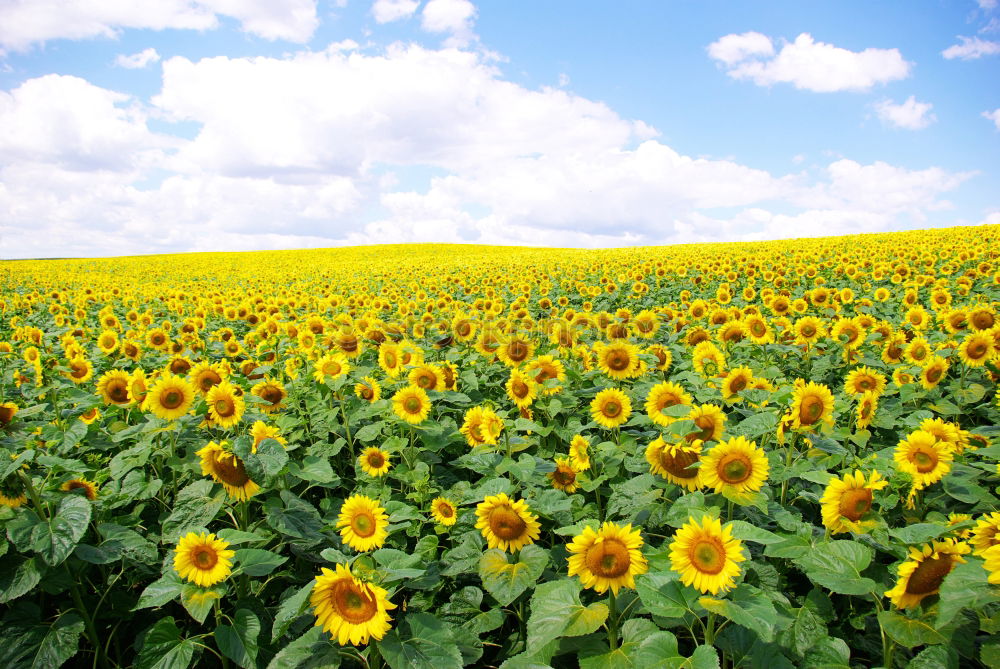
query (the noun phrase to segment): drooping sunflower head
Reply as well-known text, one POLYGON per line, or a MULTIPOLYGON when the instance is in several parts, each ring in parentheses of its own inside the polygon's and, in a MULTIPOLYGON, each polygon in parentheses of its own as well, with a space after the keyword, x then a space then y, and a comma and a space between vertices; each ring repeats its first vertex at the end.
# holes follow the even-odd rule
POLYGON ((194 401, 195 395, 194 389, 185 378, 165 372, 149 391, 146 396, 143 405, 144 410, 150 411, 159 418, 166 420, 175 420, 187 414, 194 401))
POLYGON ((568 546, 568 576, 580 576, 581 584, 586 588, 592 588, 598 593, 604 593, 610 588, 615 595, 622 587, 635 589, 635 576, 648 572, 648 564, 641 552, 643 541, 638 529, 633 530, 631 524, 622 526, 606 521, 598 531, 588 525, 568 546))
POLYGON ((212 534, 190 532, 180 540, 174 552, 174 568, 180 577, 201 587, 209 587, 226 579, 231 572, 234 551, 228 549, 228 543, 212 534))
POLYGON ((650 388, 645 405, 646 413, 652 421, 658 425, 666 426, 679 419, 665 414, 663 410, 673 406, 690 406, 693 402, 692 398, 679 384, 668 382, 662 382, 650 388))
POLYGON ((200 457, 200 463, 203 475, 210 476, 218 483, 222 484, 228 495, 235 499, 245 501, 260 491, 260 486, 250 479, 243 462, 240 458, 228 450, 228 443, 224 441, 219 443, 213 441, 209 443, 195 454, 200 457))
POLYGON ((554 488, 569 493, 575 492, 579 488, 579 483, 577 479, 578 473, 568 458, 557 457, 555 460, 556 470, 547 474, 554 488))
POLYGON ((245 399, 237 393, 237 389, 227 381, 223 381, 211 387, 206 396, 206 400, 208 407, 208 414, 212 421, 220 427, 227 428, 232 427, 239 423, 245 411, 245 399))
POLYGON ((265 402, 259 406, 265 413, 272 413, 280 410, 285 407, 284 400, 287 396, 287 392, 281 383, 272 379, 266 379, 253 386, 251 393, 265 402))
POLYGON ((820 501, 824 526, 828 528, 833 534, 850 532, 864 533, 877 524, 874 520, 867 517, 870 513, 873 502, 873 492, 883 488, 889 483, 880 477, 879 473, 873 470, 867 480, 863 472, 858 470, 853 473, 848 472, 841 478, 834 478, 830 480, 820 501))
POLYGON ((899 565, 897 582, 893 588, 883 593, 899 608, 912 608, 918 606, 925 597, 938 593, 945 577, 957 564, 966 562, 963 555, 968 554, 970 550, 969 546, 963 542, 957 542, 953 539, 945 539, 932 542, 919 547, 910 547, 907 561, 899 565))
POLYGON ((824 385, 811 382, 794 388, 792 412, 794 428, 813 430, 822 423, 832 424, 833 402, 832 392, 824 385))
POLYGON ((692 442, 683 441, 676 444, 668 444, 659 436, 647 446, 645 453, 646 459, 650 466, 652 473, 662 476, 671 482, 690 491, 695 491, 701 487, 699 480, 699 468, 695 465, 699 463, 702 450, 702 440, 696 440, 692 442))
POLYGON ((18 406, 12 402, 0 403, 0 429, 6 428, 8 426, 13 422, 14 417, 18 411, 18 406))
POLYGON ((339 515, 337 523, 343 542, 356 551, 365 552, 382 547, 387 537, 388 516, 377 500, 361 495, 353 495, 344 502, 339 515))
POLYGON ((27 495, 21 480, 14 476, 10 476, 5 479, 0 481, 0 506, 15 509, 19 508, 27 502, 27 495))
POLYGON ((769 473, 769 463, 764 451, 741 435, 716 445, 702 456, 699 472, 700 483, 741 502, 749 500, 751 494, 760 490, 769 473))
POLYGON ((60 486, 60 490, 67 492, 81 490, 83 495, 90 501, 96 500, 98 495, 97 487, 95 483, 84 478, 74 478, 65 482, 60 486))
POLYGON ((426 418, 431 408, 431 403, 425 391, 417 386, 410 385, 397 391, 392 398, 394 412, 398 417, 411 424, 418 424, 426 418))
POLYGON ((310 594, 310 603, 316 618, 315 624, 331 635, 342 646, 349 644, 357 646, 367 644, 371 638, 381 640, 391 628, 391 618, 387 611, 397 607, 389 601, 387 591, 372 583, 365 582, 354 576, 349 565, 338 564, 335 571, 323 567, 310 594))
POLYGON ((610 429, 620 426, 628 420, 631 413, 631 401, 625 393, 618 389, 610 388, 599 391, 591 404, 591 414, 594 421, 603 427, 610 429))
POLYGON ((391 456, 385 451, 377 447, 367 447, 358 458, 359 465, 366 474, 375 477, 380 477, 387 473, 391 465, 391 456))
POLYGON ((706 515, 700 522, 691 517, 676 533, 670 547, 671 568, 680 575, 682 583, 692 586, 701 592, 715 594, 726 591, 735 585, 735 579, 740 573, 739 563, 745 560, 742 542, 732 536, 731 524, 723 527, 720 520, 706 515))
POLYGON ((540 535, 540 526, 536 515, 532 513, 524 500, 513 501, 504 492, 494 496, 488 496, 476 508, 477 519, 476 528, 480 530, 489 547, 511 552, 517 551, 536 540, 540 535))
POLYGON ((569 460, 574 469, 579 472, 589 469, 591 465, 589 454, 589 440, 582 435, 578 434, 571 439, 569 446, 569 460))
POLYGON ((438 497, 431 501, 431 513, 434 520, 438 523, 447 526, 453 526, 457 521, 457 506, 450 499, 443 497, 438 497))

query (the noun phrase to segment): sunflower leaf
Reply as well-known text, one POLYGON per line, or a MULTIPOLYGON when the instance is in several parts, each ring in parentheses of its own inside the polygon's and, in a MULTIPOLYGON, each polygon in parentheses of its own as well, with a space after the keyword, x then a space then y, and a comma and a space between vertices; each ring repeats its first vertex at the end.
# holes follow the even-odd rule
POLYGON ((286 632, 294 620, 305 613, 312 590, 315 584, 315 578, 283 601, 274 617, 274 621, 272 626, 271 641, 275 641, 286 632))
POLYGON ((479 562, 479 574, 485 588, 497 601, 502 606, 506 606, 512 602, 526 590, 537 582, 549 560, 548 551, 532 543, 520 551, 514 563, 509 563, 506 553, 497 549, 491 549, 485 552, 479 562))
POLYGON ((531 601, 531 614, 529 618, 527 647, 529 651, 533 651, 562 636, 579 636, 596 631, 606 621, 608 614, 608 606, 599 602, 584 607, 580 599, 581 586, 576 580, 562 579, 541 584, 536 589, 531 601))
POLYGON ((19 560, 5 559, 0 566, 0 603, 6 603, 19 597, 29 592, 39 583, 45 570, 44 564, 36 557, 25 560, 19 560))
POLYGON ((246 609, 238 609, 233 619, 233 625, 220 625, 216 628, 214 637, 220 651, 239 665, 245 669, 250 669, 256 666, 256 659, 258 651, 258 638, 260 631, 260 622, 256 615, 246 609))
POLYGON ((80 495, 67 495, 62 501, 54 517, 34 527, 32 548, 51 566, 58 566, 68 557, 88 529, 92 510, 91 503, 80 495))
POLYGON ((406 616, 400 627, 389 632, 381 641, 377 642, 383 657, 392 669, 462 669, 462 657, 456 642, 451 627, 433 615, 424 613, 411 613, 406 616))
POLYGON ((146 634, 136 665, 140 669, 186 669, 191 663, 198 648, 195 642, 191 639, 182 638, 179 630, 173 618, 168 616, 159 620, 146 634))
POLYGON ((1000 601, 1000 595, 995 594, 995 589, 989 587, 987 579, 989 574, 983 567, 983 561, 977 557, 968 556, 965 563, 956 565, 945 577, 940 588, 936 627, 940 629, 950 623, 963 607, 979 612, 987 603, 1000 601))

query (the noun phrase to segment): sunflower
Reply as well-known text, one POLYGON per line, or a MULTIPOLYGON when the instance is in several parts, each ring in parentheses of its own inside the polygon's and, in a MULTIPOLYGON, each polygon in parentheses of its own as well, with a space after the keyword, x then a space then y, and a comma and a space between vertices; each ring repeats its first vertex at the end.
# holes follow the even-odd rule
POLYGON ((18 406, 11 402, 0 403, 0 428, 4 428, 8 426, 12 423, 14 417, 18 411, 18 406))
POLYGON ((274 439, 283 445, 287 445, 287 440, 281 436, 278 428, 274 426, 269 426, 261 420, 256 420, 252 426, 251 431, 251 435, 254 440, 252 447, 252 452, 256 453, 258 445, 265 439, 269 438, 274 439))
POLYGON ((206 361, 202 361, 195 365, 190 371, 190 378, 197 392, 203 396, 205 396, 213 386, 217 385, 225 379, 226 374, 222 366, 216 363, 210 363, 206 361))
POLYGON ((367 447, 358 458, 359 464, 363 471, 369 475, 375 477, 380 477, 387 473, 391 465, 390 460, 390 454, 377 447, 367 447))
POLYGON ((328 378, 335 379, 345 375, 349 372, 351 367, 346 357, 341 353, 327 353, 315 361, 313 377, 315 381, 322 383, 328 378))
POLYGON ((104 355, 112 355, 119 346, 119 340, 117 332, 113 330, 104 330, 98 338, 97 343, 99 348, 104 355))
MULTIPOLYGON (((525 367, 525 371, 534 378, 535 383, 541 386, 547 381, 551 379, 561 382, 566 380, 565 368, 562 362, 553 356, 549 355, 541 355, 529 362, 525 367)), ((547 395, 554 394, 562 390, 561 386, 546 387, 543 392, 547 395)))
POLYGON ((926 365, 922 370, 920 374, 920 384, 925 390, 930 390, 938 385, 947 373, 949 366, 947 359, 937 355, 930 357, 926 365))
POLYGON ((878 408, 878 396, 872 391, 867 391, 860 396, 856 411, 856 424, 858 429, 866 428, 870 425, 878 408))
POLYGON ((557 457, 555 460, 556 470, 547 474, 554 488, 561 490, 567 493, 573 493, 578 489, 579 485, 577 478, 578 473, 568 458, 557 457))
POLYGON ((121 406, 126 406, 130 404, 128 392, 129 376, 127 372, 120 370, 111 370, 103 374, 97 382, 97 393, 103 400, 107 404, 113 404, 121 406))
POLYGON ((401 359, 401 351, 399 345, 391 342, 385 342, 379 347, 378 364, 389 378, 396 378, 399 374, 402 368, 401 359))
POLYGON ((829 425, 833 424, 832 416, 834 400, 830 389, 824 385, 811 382, 797 386, 794 391, 792 411, 793 419, 793 428, 798 429, 814 429, 819 423, 823 422, 829 425))
POLYGON ((920 547, 910 547, 907 561, 899 565, 897 582, 893 588, 884 593, 897 608, 912 608, 918 606, 925 597, 938 593, 945 576, 958 564, 966 562, 962 555, 969 553, 970 549, 967 544, 950 539, 932 541, 920 547))
POLYGON ((679 419, 661 413, 668 407, 679 405, 691 405, 693 401, 690 395, 679 384, 668 382, 662 382, 651 387, 646 399, 645 409, 648 416, 656 425, 666 426, 679 419))
POLYGON ((989 573, 987 581, 991 584, 1000 585, 1000 547, 993 547, 983 553, 984 560, 983 567, 989 573))
POLYGON ((904 358, 912 364, 922 366, 931 354, 931 350, 927 340, 923 337, 914 337, 904 350, 904 358))
POLYGON ((737 393, 752 387, 755 382, 752 370, 748 367, 738 367, 729 371, 722 383, 721 392, 724 399, 730 402, 738 401, 742 399, 737 393))
POLYGON ((1000 512, 993 512, 983 516, 977 520, 977 524, 972 530, 972 535, 970 542, 976 555, 982 555, 988 550, 995 546, 1000 545, 1000 512))
POLYGON ((228 495, 235 499, 245 501, 260 491, 259 485, 252 481, 246 471, 243 461, 237 456, 227 450, 228 442, 224 441, 217 443, 213 441, 195 453, 201 458, 200 462, 203 475, 211 476, 216 482, 222 484, 228 495))
POLYGON ((382 547, 387 536, 388 516, 377 500, 361 495, 353 495, 346 500, 341 508, 336 527, 340 528, 340 534, 343 542, 356 551, 365 552, 382 547))
POLYGON ((885 389, 887 381, 885 375, 865 366, 850 371, 845 380, 844 390, 848 395, 855 396, 871 391, 877 395, 881 395, 885 389))
POLYGON ((593 420, 600 425, 608 429, 618 427, 627 421, 631 413, 631 402, 628 396, 619 389, 609 388, 600 391, 590 405, 591 413, 593 420))
POLYGON ((996 314, 993 306, 984 305, 974 307, 970 310, 968 316, 969 322, 972 328, 977 331, 983 331, 992 329, 997 323, 996 314))
POLYGON ((600 343, 594 346, 598 368, 608 377, 617 381, 633 378, 638 375, 640 368, 639 347, 624 341, 618 340, 606 345, 600 343))
POLYGON ((164 420, 175 420, 185 415, 194 403, 195 393, 194 389, 186 379, 166 372, 152 387, 148 392, 143 403, 143 410, 150 411, 156 416, 164 420))
POLYGON ((253 386, 251 393, 267 403, 258 406, 266 413, 272 413, 284 408, 283 400, 287 397, 287 393, 284 387, 280 382, 270 379, 266 379, 253 386))
POLYGON ((589 447, 589 439, 577 433, 571 440, 569 446, 569 460, 572 467, 579 472, 584 471, 590 468, 591 464, 588 451, 589 447))
POLYGON ((917 430, 910 433, 906 439, 899 441, 894 454, 894 459, 899 470, 911 475, 913 480, 912 491, 920 490, 938 481, 950 471, 953 458, 953 447, 947 442, 940 441, 932 434, 923 430, 917 430))
POLYGON ((567 546, 568 575, 572 577, 578 575, 583 586, 602 594, 609 589, 616 595, 621 587, 635 589, 634 577, 648 572, 648 565, 640 550, 643 544, 639 529, 632 530, 631 523, 623 526, 610 522, 605 522, 598 531, 587 525, 567 546))
POLYGON ((60 486, 60 490, 67 492, 78 490, 82 490, 85 497, 91 501, 95 501, 98 495, 96 483, 83 478, 74 478, 65 482, 60 486))
POLYGON ((758 345, 762 345, 774 342, 774 334, 766 319, 762 316, 758 315, 749 315, 743 320, 749 337, 754 344, 758 345))
POLYGON ((10 477, 0 483, 0 506, 15 509, 19 508, 27 502, 27 496, 20 480, 14 477, 10 477))
POLYGON ((702 440, 673 444, 669 444, 659 437, 646 446, 645 457, 651 468, 651 472, 665 478, 669 481, 690 491, 698 490, 700 486, 699 477, 699 468, 692 465, 699 463, 702 449, 702 440))
POLYGON ((165 331, 161 328, 157 327, 158 328, 153 328, 146 332, 146 343, 149 348, 164 351, 170 346, 170 340, 165 331))
POLYGON ((821 320, 812 316, 805 316, 795 321, 792 330, 795 336, 795 343, 802 345, 810 345, 816 343, 824 334, 824 328, 821 320))
POLYGON ((959 355, 963 363, 970 367, 982 367, 995 351, 994 340, 989 332, 975 332, 966 336, 961 343, 958 350, 959 355))
POLYGON ((465 412, 463 424, 460 429, 461 434, 466 438, 467 444, 471 447, 483 445, 496 445, 504 426, 502 420, 490 407, 472 407, 465 412))
POLYGON ((74 383, 78 385, 89 381, 93 376, 93 366, 91 362, 82 356, 78 356, 71 359, 67 364, 69 368, 68 378, 74 383))
POLYGON ((368 643, 371 638, 381 640, 391 628, 391 618, 387 611, 397 607, 389 601, 387 591, 379 586, 362 581, 351 573, 350 566, 337 564, 336 571, 323 567, 311 591, 310 604, 316 617, 315 625, 331 635, 342 647, 349 643, 356 646, 368 643))
POLYGON ((234 551, 228 549, 229 543, 211 534, 189 532, 186 536, 181 538, 174 552, 174 568, 180 577, 201 587, 209 587, 224 580, 230 575, 234 551))
POLYGON ((686 419, 693 421, 698 429, 688 434, 685 438, 689 443, 698 440, 703 442, 718 441, 722 436, 727 418, 720 407, 712 404, 704 404, 692 408, 686 419))
POLYGON ((655 357, 656 357, 657 361, 654 368, 659 371, 667 371, 670 367, 672 363, 672 353, 668 347, 658 344, 653 344, 646 349, 646 353, 655 357))
POLYGON ((480 530, 489 547, 511 552, 519 550, 525 546, 533 543, 540 536, 540 525, 537 521, 537 516, 532 513, 524 500, 513 501, 504 492, 494 496, 488 496, 477 506, 476 513, 478 519, 475 528, 480 530))
POLYGON ((178 355, 171 359, 167 366, 168 371, 176 375, 187 375, 193 367, 192 362, 186 357, 178 355))
POLYGON ((434 520, 438 523, 447 526, 453 526, 457 521, 457 507, 454 502, 444 497, 438 497, 431 501, 431 513, 434 520))
POLYGON ((398 417, 411 424, 418 424, 425 420, 430 411, 431 403, 425 391, 421 388, 410 385, 399 390, 393 395, 392 400, 394 412, 398 417))
POLYGON ((421 388, 426 391, 443 391, 445 386, 444 379, 444 373, 440 366, 430 363, 425 363, 413 368, 409 373, 408 380, 411 385, 421 388))
POLYGON ((522 408, 529 407, 537 397, 538 391, 538 386, 533 377, 517 368, 512 368, 509 380, 505 386, 507 395, 518 408, 522 408))
POLYGON ((100 419, 101 413, 97 407, 93 407, 86 410, 80 414, 79 418, 84 424, 89 425, 100 419))
POLYGON ((206 396, 206 400, 208 407, 208 416, 219 427, 227 428, 232 427, 239 423, 245 411, 245 402, 242 396, 237 393, 237 389, 227 381, 222 382, 210 388, 206 396))
POLYGON ((960 427, 954 423, 947 422, 939 418, 934 419, 928 418, 920 422, 919 429, 929 433, 935 437, 940 442, 947 442, 954 450, 956 454, 961 453, 964 449, 965 445, 965 441, 962 436, 960 427))
POLYGON ((144 401, 147 395, 147 379, 144 370, 137 368, 132 373, 129 378, 128 395, 130 402, 141 405, 144 401))
POLYGON ((508 337, 507 341, 502 343, 496 350, 497 357, 506 365, 511 367, 515 367, 527 360, 531 358, 534 353, 536 345, 533 341, 519 334, 515 334, 508 337))
POLYGON ((763 450, 743 436, 737 436, 724 442, 720 442, 701 457, 701 465, 698 471, 700 483, 743 503, 750 499, 751 494, 760 490, 769 473, 769 463, 763 450))
POLYGON ((735 585, 735 579, 740 573, 739 563, 746 559, 743 553, 743 543, 732 536, 731 523, 723 527, 719 519, 704 515, 700 524, 691 517, 674 535, 674 540, 670 545, 671 568, 680 575, 682 583, 694 587, 701 592, 715 594, 726 591, 735 585))
POLYGON ((823 523, 833 534, 850 532, 864 533, 876 525, 875 521, 863 518, 871 511, 873 499, 873 491, 880 490, 888 485, 887 481, 881 478, 877 471, 872 471, 867 481, 864 473, 858 470, 852 474, 848 472, 841 478, 834 478, 830 480, 820 501, 822 510, 823 523))
POLYGON ((724 354, 713 344, 707 340, 696 345, 692 353, 692 365, 695 371, 704 377, 709 378, 724 373, 726 368, 726 362, 724 354))

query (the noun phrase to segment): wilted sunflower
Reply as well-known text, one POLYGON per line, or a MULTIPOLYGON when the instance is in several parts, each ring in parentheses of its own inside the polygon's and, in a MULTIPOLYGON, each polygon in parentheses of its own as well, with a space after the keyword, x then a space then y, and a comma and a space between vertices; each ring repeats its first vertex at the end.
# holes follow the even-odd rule
POLYGON ((245 501, 257 493, 261 489, 247 474, 243 461, 237 456, 227 450, 228 442, 215 443, 214 440, 195 453, 201 458, 200 462, 203 475, 211 476, 216 482, 222 484, 228 495, 235 499, 245 501))
POLYGON ((398 417, 411 424, 418 424, 426 418, 430 411, 431 403, 425 391, 421 388, 410 385, 399 390, 393 395, 392 400, 394 412, 398 417))
POLYGON ((797 386, 794 390, 792 412, 794 429, 805 429, 814 430, 821 422, 832 426, 833 396, 830 390, 824 385, 811 382, 797 386))
POLYGON ((684 585, 692 586, 701 592, 715 594, 726 591, 733 586, 740 571, 739 563, 745 560, 742 542, 732 536, 731 523, 723 527, 719 519, 704 515, 700 524, 692 518, 674 533, 674 541, 669 545, 672 570, 679 574, 684 585))
POLYGON ((853 473, 848 472, 841 478, 834 478, 830 480, 820 501, 821 505, 823 523, 833 534, 850 532, 865 533, 877 524, 874 520, 864 518, 871 509, 873 501, 873 492, 882 489, 888 485, 887 481, 881 478, 878 472, 873 470, 867 480, 863 472, 858 470, 853 473))
POLYGON ((613 388, 609 388, 600 391, 595 397, 590 406, 591 414, 594 421, 603 427, 610 429, 617 427, 627 422, 631 413, 631 402, 628 396, 620 390, 613 388))
POLYGON ((229 543, 211 534, 189 532, 186 536, 181 538, 175 550, 173 565, 180 577, 201 587, 209 587, 226 579, 231 572, 234 551, 228 549, 229 543))
POLYGON ((187 414, 194 401, 195 395, 194 387, 184 378, 165 372, 147 393, 143 405, 143 410, 150 411, 156 416, 164 420, 175 420, 187 414))
POLYGON ((453 526, 457 521, 457 507, 454 502, 444 497, 438 497, 431 501, 431 513, 433 518, 436 522, 446 526, 453 526))
POLYGON ((206 396, 208 414, 212 421, 220 427, 227 428, 232 427, 239 423, 245 411, 245 402, 242 396, 237 393, 237 389, 227 381, 223 381, 211 387, 206 396))
POLYGON ((579 486, 577 479, 577 472, 568 458, 557 457, 555 460, 556 470, 547 474, 554 488, 569 493, 575 492, 579 486))
POLYGON ((107 404, 114 404, 120 406, 126 406, 130 404, 129 394, 128 390, 129 386, 130 377, 127 372, 120 370, 111 370, 103 374, 98 381, 97 386, 97 393, 103 400, 107 404))
POLYGON ((387 591, 375 584, 364 582, 353 575, 349 565, 336 564, 336 571, 323 567, 311 591, 310 604, 316 617, 316 625, 329 634, 342 646, 367 644, 371 638, 381 640, 391 628, 391 618, 387 611, 397 607, 389 601, 387 591))
POLYGON ((591 465, 590 459, 588 451, 589 447, 589 439, 577 433, 571 440, 569 447, 569 460, 574 469, 579 472, 589 469, 591 465))
POLYGON ((257 406, 266 413, 273 413, 285 407, 283 400, 287 397, 287 393, 283 385, 278 381, 270 379, 266 379, 253 386, 251 393, 267 403, 257 406))
POLYGON ((67 492, 78 490, 82 490, 84 495, 88 500, 93 501, 97 499, 98 493, 96 483, 83 478, 74 478, 65 482, 60 486, 60 490, 67 492))
POLYGON ((912 608, 918 606, 925 597, 938 593, 945 577, 957 564, 967 562, 962 556, 970 552, 968 544, 950 539, 932 541, 920 547, 910 547, 907 561, 899 565, 897 582, 893 588, 884 593, 897 608, 912 608))
POLYGON ((950 471, 953 458, 953 447, 947 442, 940 441, 932 434, 923 430, 917 430, 910 433, 906 439, 899 441, 894 453, 894 459, 899 470, 910 474, 913 480, 913 490, 920 490, 940 480, 950 471))
POLYGON ((511 371, 510 377, 505 387, 508 396, 515 405, 519 408, 529 407, 537 397, 538 391, 538 386, 533 377, 514 367, 511 371))
POLYGON ((364 376, 361 382, 355 384, 354 388, 355 394, 358 398, 371 403, 378 401, 381 397, 381 386, 375 378, 370 376, 364 376))
POLYGON ((491 408, 478 406, 470 409, 465 412, 463 424, 460 429, 461 434, 466 438, 467 444, 471 447, 486 445, 496 445, 504 426, 502 420, 491 408))
POLYGON ((380 477, 387 473, 391 465, 389 454, 378 447, 367 447, 358 458, 359 464, 363 471, 369 475, 375 477, 380 477))
POLYGON ((336 526, 340 529, 342 541, 356 551, 365 552, 382 547, 387 537, 388 516, 377 500, 361 495, 353 495, 343 502, 336 526))
POLYGON ((958 350, 959 355, 963 363, 970 367, 979 367, 983 366, 995 351, 994 339, 989 332, 975 332, 966 336, 961 343, 958 350))
POLYGON ((598 343, 594 348, 598 367, 605 375, 614 380, 622 380, 633 378, 639 374, 640 368, 639 347, 622 340, 616 340, 609 344, 598 343))
POLYGON ((541 525, 537 522, 537 516, 532 513, 524 500, 513 501, 504 492, 494 496, 488 496, 476 507, 477 521, 475 527, 480 530, 489 547, 512 552, 517 551, 539 538, 541 525))
POLYGON ((860 395, 866 392, 873 392, 877 395, 881 395, 884 391, 886 386, 886 377, 882 374, 866 366, 851 370, 846 378, 844 388, 845 393, 854 396, 860 395))
POLYGON ((197 392, 204 396, 210 391, 212 387, 219 384, 225 379, 226 375, 222 366, 216 363, 211 363, 206 361, 202 361, 195 365, 190 371, 190 378, 197 392))
POLYGON ((645 404, 645 410, 650 419, 657 425, 666 426, 679 419, 662 413, 664 409, 679 405, 691 405, 693 401, 690 395, 679 384, 668 382, 662 382, 653 386, 648 393, 645 404))
POLYGON ((699 483, 735 499, 738 503, 746 503, 754 493, 760 490, 769 473, 769 463, 764 451, 741 435, 715 445, 702 456, 699 471, 699 483))
POLYGON ((699 463, 702 449, 702 440, 672 444, 668 444, 659 436, 646 447, 645 457, 651 468, 652 473, 662 476, 671 482, 690 491, 694 491, 700 488, 699 475, 699 468, 692 465, 699 463))
POLYGON ((610 588, 615 596, 622 587, 635 589, 634 577, 648 572, 648 563, 640 551, 644 542, 638 529, 633 530, 631 524, 622 526, 606 521, 597 532, 589 525, 567 545, 568 557, 568 576, 580 576, 581 584, 586 588, 592 588, 598 593, 604 593, 610 588))

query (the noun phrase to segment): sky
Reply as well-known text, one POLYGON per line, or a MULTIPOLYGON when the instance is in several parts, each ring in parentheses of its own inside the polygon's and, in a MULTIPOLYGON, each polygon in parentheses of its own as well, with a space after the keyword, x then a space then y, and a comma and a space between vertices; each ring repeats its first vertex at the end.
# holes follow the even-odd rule
POLYGON ((198 251, 287 249, 387 243, 442 242, 591 248, 823 236, 959 225, 1000 224, 1000 7, 997 0, 774 2, 546 0, 542 2, 446 0, 0 0, 0 258, 107 256, 198 251))

